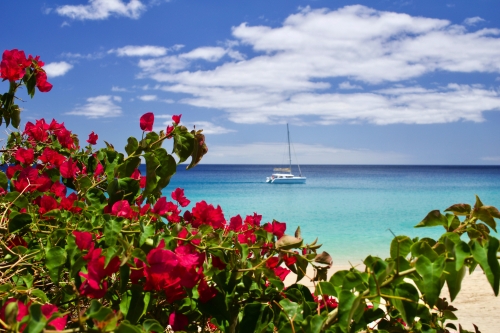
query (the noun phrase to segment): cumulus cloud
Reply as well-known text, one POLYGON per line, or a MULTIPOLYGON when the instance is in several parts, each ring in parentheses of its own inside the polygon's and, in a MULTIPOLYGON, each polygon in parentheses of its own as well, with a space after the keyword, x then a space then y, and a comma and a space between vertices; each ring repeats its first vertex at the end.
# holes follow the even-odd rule
POLYGON ((226 128, 208 121, 198 121, 196 122, 192 122, 184 123, 185 126, 189 128, 203 129, 203 134, 217 135, 218 134, 228 134, 226 133, 236 132, 235 130, 226 128))
POLYGON ((473 26, 480 22, 484 21, 485 20, 480 17, 477 16, 475 17, 466 18, 464 21, 464 24, 469 26, 473 26))
POLYGON ((500 109, 500 96, 498 91, 473 85, 458 85, 453 82, 431 89, 408 84, 428 74, 444 72, 483 75, 500 73, 500 29, 485 29, 469 32, 465 25, 456 25, 447 20, 412 16, 407 14, 379 11, 358 4, 334 10, 306 8, 288 17, 281 26, 253 26, 243 23, 231 29, 235 41, 231 49, 243 44, 253 49, 252 55, 239 58, 224 58, 229 49, 218 47, 197 49, 181 54, 138 61, 142 72, 140 77, 152 79, 162 84, 162 90, 172 93, 187 94, 180 102, 195 106, 225 110, 230 120, 240 123, 259 123, 315 115, 317 123, 329 124, 341 121, 357 122, 361 121, 379 124, 402 123, 438 123, 458 121, 483 121, 483 111, 500 109), (340 90, 358 88, 347 80, 364 83, 362 92, 335 93, 330 81, 334 79, 346 80, 339 85, 340 90), (188 68, 194 58, 217 62, 216 66, 188 68))
MULTIPOLYGON (((393 152, 377 151, 362 149, 356 150, 340 149, 317 144, 313 145, 305 144, 294 144, 294 149, 296 156, 296 161, 303 164, 309 161, 314 161, 314 164, 408 164, 413 162, 410 156, 403 154, 393 152)), ((209 145, 210 153, 204 157, 203 162, 208 163, 220 164, 228 163, 251 164, 265 164, 274 163, 278 164, 283 162, 277 158, 283 156, 284 151, 284 147, 283 143, 256 143, 237 145, 209 145)))
POLYGON ((159 98, 155 95, 141 95, 143 96, 138 96, 137 98, 143 101, 155 101, 159 98))
POLYGON ((114 92, 128 92, 130 91, 126 88, 116 86, 112 86, 111 90, 114 92))
POLYGON ((117 102, 121 102, 121 97, 117 96, 103 95, 92 97, 87 99, 87 103, 81 106, 76 107, 75 109, 65 114, 71 115, 84 116, 90 118, 101 118, 116 117, 121 116, 122 112, 122 108, 114 103, 117 102))
POLYGON ((174 72, 182 70, 188 67, 192 62, 200 60, 210 62, 216 62, 227 55, 230 59, 241 60, 244 58, 239 52, 231 49, 232 45, 227 48, 219 47, 200 47, 185 53, 152 59, 141 59, 139 62, 139 67, 146 73, 152 73, 163 70, 165 71, 174 72))
POLYGON ((127 2, 120 0, 89 0, 87 5, 66 5, 58 7, 54 10, 60 15, 79 20, 101 20, 106 19, 111 16, 122 16, 134 19, 139 18, 142 13, 146 10, 146 6, 138 0, 131 0, 127 2))
POLYGON ((157 57, 166 55, 168 50, 165 47, 148 45, 140 46, 135 46, 129 45, 124 47, 108 51, 108 53, 115 53, 119 56, 140 57, 157 57))
POLYGON ((347 90, 354 89, 362 89, 362 87, 358 85, 354 85, 352 84, 348 81, 345 81, 339 84, 339 89, 343 89, 347 90))
POLYGON ((54 62, 46 64, 43 68, 46 72, 48 77, 53 77, 62 76, 66 74, 66 73, 74 67, 70 64, 66 62, 62 61, 63 62, 54 62))

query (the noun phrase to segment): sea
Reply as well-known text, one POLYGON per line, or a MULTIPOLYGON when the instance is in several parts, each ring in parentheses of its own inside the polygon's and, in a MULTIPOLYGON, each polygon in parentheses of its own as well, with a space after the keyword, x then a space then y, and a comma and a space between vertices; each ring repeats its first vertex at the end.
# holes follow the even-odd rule
MULTIPOLYGON (((186 196, 191 202, 187 209, 192 208, 195 203, 203 200, 215 206, 220 205, 227 221, 238 214, 244 217, 255 212, 263 216, 262 223, 274 220, 287 223, 287 234, 293 235, 299 225, 304 240, 307 244, 318 238, 318 243, 324 244, 318 251, 326 251, 332 256, 335 265, 359 265, 367 255, 375 255, 384 258, 389 256, 390 244, 395 235, 406 235, 412 237, 438 237, 445 231, 443 227, 414 228, 430 211, 438 209, 442 212, 451 205, 458 203, 468 203, 474 205, 476 194, 487 205, 500 207, 500 166, 419 166, 359 165, 301 165, 302 175, 307 177, 307 184, 269 184, 264 181, 273 171, 273 165, 223 165, 201 164, 192 169, 185 171, 185 165, 179 165, 177 172, 164 192, 169 198, 171 192, 178 187, 183 188, 186 196)), ((293 170, 294 174, 298 174, 298 170, 293 170)))

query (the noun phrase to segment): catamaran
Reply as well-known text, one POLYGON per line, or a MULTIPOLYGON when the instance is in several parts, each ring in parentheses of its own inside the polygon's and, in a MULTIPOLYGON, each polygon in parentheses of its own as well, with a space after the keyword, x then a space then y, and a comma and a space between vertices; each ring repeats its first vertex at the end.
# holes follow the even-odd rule
POLYGON ((276 184, 302 184, 306 183, 306 177, 302 176, 299 164, 297 164, 299 171, 299 176, 295 176, 291 173, 292 171, 292 163, 290 146, 290 142, 289 127, 287 123, 288 152, 289 154, 289 168, 274 168, 274 172, 270 177, 266 177, 266 182, 276 184))

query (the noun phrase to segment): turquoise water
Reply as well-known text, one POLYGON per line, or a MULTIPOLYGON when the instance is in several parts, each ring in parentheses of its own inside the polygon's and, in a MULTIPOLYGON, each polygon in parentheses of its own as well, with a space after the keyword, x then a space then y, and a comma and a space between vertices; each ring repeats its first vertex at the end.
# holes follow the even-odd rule
POLYGON ((200 165, 191 170, 179 170, 165 190, 167 195, 177 187, 185 188, 186 197, 194 203, 202 200, 221 206, 227 219, 238 214, 244 216, 256 212, 263 215, 263 223, 273 219, 287 223, 287 233, 292 234, 300 224, 305 242, 311 242, 317 237, 325 250, 331 254, 336 264, 358 263, 368 255, 388 256, 392 233, 413 236, 439 236, 445 230, 439 227, 414 229, 414 225, 420 222, 429 211, 436 209, 443 210, 455 203, 474 203, 476 193, 485 204, 500 207, 500 166, 374 166, 306 165, 301 167, 303 175, 308 176, 306 184, 266 184, 264 178, 272 173, 272 167, 267 165, 200 165))

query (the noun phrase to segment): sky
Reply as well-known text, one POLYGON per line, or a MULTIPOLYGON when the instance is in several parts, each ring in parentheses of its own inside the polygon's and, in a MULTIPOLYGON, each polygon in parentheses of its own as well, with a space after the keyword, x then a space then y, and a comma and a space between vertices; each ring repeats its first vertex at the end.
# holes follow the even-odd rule
MULTIPOLYGON (((33 99, 20 92, 23 124, 42 118, 63 122, 84 142, 93 130, 99 135, 98 148, 106 141, 122 152, 129 136, 140 137, 139 117, 148 111, 155 114, 155 130, 161 130, 171 123, 171 115, 182 114, 182 125, 204 129, 209 150, 202 163, 241 164, 280 164, 286 162, 286 123, 290 126, 293 161, 302 164, 415 164, 438 165, 500 165, 500 3, 496 0, 402 1, 266 0, 216 1, 194 0, 47 0, 30 2, 28 7, 12 0, 2 2, 2 49, 19 49, 42 59, 53 89, 48 93, 37 93, 33 99)), ((7 82, 2 82, 0 88, 7 92, 7 82)))

